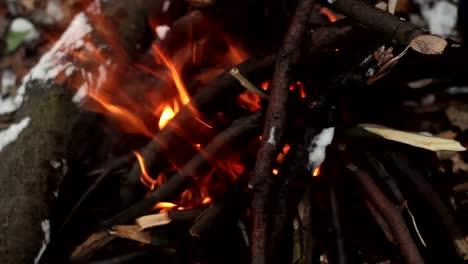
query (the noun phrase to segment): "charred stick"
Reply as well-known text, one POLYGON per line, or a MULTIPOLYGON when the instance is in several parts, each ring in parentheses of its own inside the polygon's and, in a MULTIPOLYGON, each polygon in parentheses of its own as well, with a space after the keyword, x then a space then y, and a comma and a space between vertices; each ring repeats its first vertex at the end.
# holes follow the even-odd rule
POLYGON ((271 93, 266 117, 262 144, 257 156, 257 161, 249 187, 254 189, 254 195, 252 203, 253 211, 252 255, 252 263, 265 263, 266 259, 266 223, 267 213, 265 212, 267 200, 270 198, 271 180, 271 173, 276 155, 281 145, 286 119, 286 107, 288 96, 288 89, 292 80, 291 70, 299 58, 302 39, 306 29, 306 24, 312 10, 314 1, 310 0, 300 0, 290 26, 286 34, 284 41, 277 58, 272 82, 271 93))
POLYGON ((230 186, 229 190, 225 193, 203 212, 195 221, 189 232, 192 236, 200 237, 207 233, 211 230, 217 230, 212 227, 216 226, 217 227, 221 225, 226 221, 234 221, 238 219, 241 211, 243 209, 247 206, 247 198, 244 192, 242 184, 240 182, 236 182, 231 186, 230 186))
POLYGON ((310 148, 313 144, 314 139, 317 134, 317 129, 307 128, 303 136, 302 140, 290 149, 283 161, 278 177, 275 177, 272 188, 275 196, 270 198, 267 205, 268 211, 267 231, 266 252, 266 262, 271 263, 275 262, 282 263, 287 263, 291 262, 291 252, 294 250, 291 248, 293 236, 293 220, 296 215, 298 205, 303 195, 307 183, 311 176, 311 172, 313 168, 310 164, 309 158, 310 148))
POLYGON ((314 214, 319 212, 313 206, 311 202, 313 198, 310 184, 307 184, 303 199, 303 203, 304 207, 302 225, 303 223, 303 236, 302 234, 303 242, 303 247, 302 258, 304 264, 314 264, 319 258, 320 253, 318 251, 320 237, 319 239, 317 229, 317 225, 315 225, 315 220, 318 215, 314 214))
POLYGON ((116 237, 110 235, 108 231, 101 231, 92 234, 82 243, 73 251, 70 257, 70 263, 84 263, 97 251, 113 240, 116 237))
POLYGON ((343 230, 341 222, 340 211, 336 191, 336 187, 334 182, 333 175, 330 174, 329 179, 329 191, 330 205, 333 229, 335 234, 336 241, 337 257, 337 263, 344 264, 348 263, 347 253, 346 252, 345 241, 343 233, 343 230))
POLYGON ((365 155, 367 160, 376 173, 380 180, 385 183, 387 187, 391 192, 398 203, 400 207, 406 207, 407 202, 403 195, 394 178, 390 176, 386 169, 383 166, 370 152, 366 152, 365 155))
POLYGON ((400 43, 406 45, 411 45, 416 51, 427 54, 441 53, 447 44, 447 43, 442 37, 433 36, 420 38, 417 40, 415 39, 422 36, 429 35, 426 32, 414 25, 404 20, 385 11, 378 9, 359 0, 330 0, 331 6, 339 12, 346 15, 360 23, 384 35, 389 38, 397 40, 400 43))
POLYGON ((368 161, 373 168, 376 172, 378 177, 384 182, 397 201, 402 210, 405 209, 412 220, 414 228, 422 244, 426 247, 426 244, 420 232, 416 222, 412 213, 408 205, 408 203, 397 184, 395 178, 390 175, 379 160, 373 155, 369 152, 366 152, 365 154, 368 161))
POLYGON ((176 173, 164 184, 159 187, 144 198, 116 216, 108 220, 103 223, 105 227, 109 228, 116 225, 129 223, 138 217, 145 214, 158 202, 170 200, 179 196, 186 188, 189 181, 195 177, 199 176, 203 176, 210 164, 215 162, 217 154, 229 146, 232 147, 236 142, 241 142, 247 138, 251 137, 257 133, 261 126, 263 115, 261 111, 235 121, 230 127, 219 134, 201 151, 196 155, 183 167, 176 173))
POLYGON ((162 53, 169 57, 173 54, 173 52, 180 49, 184 45, 189 42, 198 40, 200 36, 204 35, 208 30, 208 23, 202 13, 197 10, 195 10, 178 19, 173 23, 169 34, 166 35, 164 39, 158 41, 156 45, 161 49, 162 53))
POLYGON ((398 244, 403 257, 407 263, 425 263, 417 248, 400 212, 389 199, 388 200, 368 173, 358 168, 352 163, 348 163, 346 167, 352 172, 358 182, 361 186, 368 197, 375 206, 379 212, 387 221, 398 244))
POLYGON ((416 192, 426 201, 427 205, 431 207, 433 212, 437 215, 437 219, 441 222, 451 239, 458 254, 464 259, 468 259, 468 242, 464 236, 462 230, 451 213, 448 207, 444 203, 440 197, 431 185, 422 174, 410 161, 406 156, 392 152, 387 152, 387 155, 396 167, 410 180, 414 187, 416 192))
POLYGON ((391 231, 387 223, 383 217, 377 210, 373 204, 367 199, 364 199, 364 201, 371 214, 374 218, 377 223, 381 228, 387 238, 389 242, 393 243, 396 241, 395 240, 391 231))
POLYGON ((305 48, 309 54, 314 54, 319 51, 325 47, 335 47, 341 44, 349 42, 347 40, 355 37, 360 35, 367 34, 369 30, 359 25, 348 19, 343 19, 323 26, 312 28, 307 31, 307 36, 304 42, 305 48), (321 45, 315 45, 315 43, 321 43, 321 45))

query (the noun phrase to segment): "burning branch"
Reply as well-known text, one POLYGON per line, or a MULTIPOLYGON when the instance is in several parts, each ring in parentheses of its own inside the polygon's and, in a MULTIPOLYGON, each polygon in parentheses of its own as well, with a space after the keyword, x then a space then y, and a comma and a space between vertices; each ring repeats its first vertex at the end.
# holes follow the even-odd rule
POLYGON ((147 196, 118 215, 104 222, 104 226, 109 228, 116 225, 129 223, 138 217, 145 214, 158 202, 163 202, 180 195, 186 187, 188 182, 195 177, 203 175, 202 171, 206 170, 206 165, 215 161, 216 155, 228 146, 235 147, 232 145, 241 140, 253 136, 259 130, 263 114, 260 111, 247 117, 237 120, 227 129, 218 135, 202 150, 196 155, 184 166, 176 174, 172 175, 168 181, 153 191, 147 196))
MULTIPOLYGON (((165 155, 169 147, 174 145, 183 146, 187 145, 179 134, 190 134, 191 140, 198 142, 200 137, 206 137, 206 133, 199 129, 199 122, 194 116, 193 109, 197 109, 198 112, 205 113, 218 108, 225 98, 230 98, 238 95, 244 90, 239 86, 238 81, 227 71, 211 81, 194 96, 188 106, 184 106, 168 124, 164 129, 159 132, 153 140, 138 152, 143 156, 152 175, 158 175, 161 170, 168 166, 168 157, 165 155)), ((269 56, 252 58, 236 66, 244 75, 253 79, 261 79, 264 75, 272 66, 275 56, 271 55, 269 56)), ((121 188, 122 198, 125 204, 130 204, 138 198, 138 187, 141 186, 139 181, 141 173, 139 164, 135 163, 129 173, 124 176, 121 188)), ((181 164, 189 160, 189 154, 194 154, 195 150, 189 147, 177 152, 181 164), (180 153, 184 153, 187 157, 180 157, 180 153)), ((178 165, 183 166, 183 164, 178 165)))

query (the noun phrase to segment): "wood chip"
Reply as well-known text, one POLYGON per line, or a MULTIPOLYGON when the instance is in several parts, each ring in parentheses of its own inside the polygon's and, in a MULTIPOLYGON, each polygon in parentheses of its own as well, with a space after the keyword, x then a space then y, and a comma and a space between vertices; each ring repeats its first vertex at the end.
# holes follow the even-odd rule
POLYGON ((72 260, 75 259, 81 259, 86 258, 91 255, 98 249, 102 247, 109 242, 115 238, 112 236, 107 232, 97 232, 99 233, 94 233, 90 235, 87 239, 74 250, 71 255, 72 260))
POLYGON ((383 137, 389 140, 395 141, 417 147, 434 151, 448 150, 449 151, 464 151, 466 150, 458 141, 447 139, 423 135, 415 133, 408 132, 396 130, 394 129, 369 125, 363 126, 363 128, 368 131, 374 133, 383 137))
POLYGON ((140 228, 142 230, 153 227, 158 226, 160 226, 168 224, 171 222, 171 218, 170 218, 168 213, 166 212, 164 213, 163 213, 148 215, 137 218, 135 222, 140 228))
POLYGON ((429 55, 440 54, 443 52, 447 45, 447 41, 441 37, 434 35, 426 34, 428 35, 421 35, 413 39, 410 44, 411 48, 416 51, 420 53, 429 55))
POLYGON ((129 239, 147 244, 151 244, 151 236, 149 232, 142 232, 140 226, 136 225, 119 225, 114 227, 113 226, 113 230, 109 232, 111 233, 110 234, 118 237, 123 238, 129 239))

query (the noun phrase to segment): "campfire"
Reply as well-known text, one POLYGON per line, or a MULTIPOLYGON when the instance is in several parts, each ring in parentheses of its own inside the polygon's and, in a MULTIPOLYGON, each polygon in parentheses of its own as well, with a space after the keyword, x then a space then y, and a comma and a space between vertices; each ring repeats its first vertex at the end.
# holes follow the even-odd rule
MULTIPOLYGON (((5 226, 5 241, 13 240, 11 246, 2 248, 6 263, 394 263, 461 263, 468 258, 468 241, 466 237, 466 180, 468 169, 463 160, 467 143, 465 94, 457 98, 451 87, 466 85, 466 49, 455 41, 426 31, 395 14, 395 1, 367 2, 356 0, 316 1, 142 0, 83 1, 73 11, 73 18, 60 35, 47 37, 50 46, 13 95, 0 101, 0 114, 15 122, 3 132, 7 143, 0 142, 1 157, 5 160, 2 175, 20 183, 24 197, 14 202, 18 207, 5 226)), ((14 196, 13 191, 5 189, 5 197, 14 196)))

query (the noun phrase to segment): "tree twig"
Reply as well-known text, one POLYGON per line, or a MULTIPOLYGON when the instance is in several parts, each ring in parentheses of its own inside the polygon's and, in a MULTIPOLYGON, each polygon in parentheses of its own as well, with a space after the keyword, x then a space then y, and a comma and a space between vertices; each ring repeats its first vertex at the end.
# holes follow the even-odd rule
POLYGON ((381 33, 389 38, 395 39, 405 45, 411 45, 414 50, 426 54, 434 54, 441 53, 445 48, 447 43, 443 38, 428 34, 414 25, 404 20, 385 11, 378 9, 359 0, 327 0, 331 3, 331 7, 359 22, 360 23, 381 33))
POLYGON ((406 263, 422 264, 424 261, 417 248, 399 210, 385 196, 378 187, 370 175, 357 167, 352 163, 347 163, 346 167, 351 171, 367 195, 379 212, 386 220, 391 229, 406 263))
POLYGON ((288 89, 292 80, 291 70, 299 57, 299 51, 306 28, 306 24, 313 7, 314 1, 310 0, 301 0, 298 4, 296 11, 279 52, 276 62, 274 75, 273 76, 271 92, 263 136, 263 141, 257 156, 257 160, 251 182, 248 186, 254 190, 254 197, 252 202, 253 212, 252 252, 252 263, 260 264, 266 261, 265 241, 266 235, 266 219, 267 215, 265 211, 266 203, 270 196, 271 173, 276 155, 281 145, 286 119, 286 107, 288 96, 288 89))

